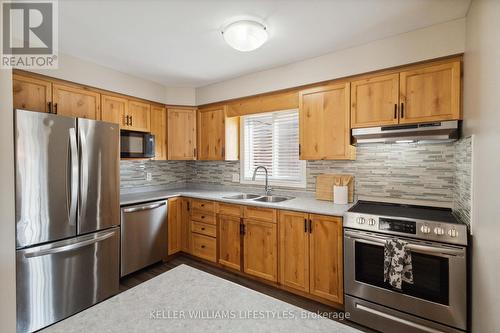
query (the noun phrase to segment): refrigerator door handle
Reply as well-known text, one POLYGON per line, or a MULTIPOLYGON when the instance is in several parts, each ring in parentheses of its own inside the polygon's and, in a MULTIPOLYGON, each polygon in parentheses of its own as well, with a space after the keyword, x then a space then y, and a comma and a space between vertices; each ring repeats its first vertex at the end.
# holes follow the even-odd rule
POLYGON ((70 200, 69 207, 69 220, 71 224, 76 224, 77 197, 78 185, 78 157, 77 142, 75 128, 69 128, 69 141, 70 149, 69 153, 70 163, 70 191, 69 196, 70 200))
POLYGON ((87 202, 88 190, 88 175, 89 171, 88 160, 88 150, 86 136, 80 128, 79 130, 80 155, 81 166, 80 181, 80 217, 81 221, 84 220, 85 216, 87 202))
POLYGON ((117 232, 113 230, 109 232, 102 235, 96 237, 76 243, 41 250, 32 252, 26 252, 24 255, 25 258, 30 258, 59 253, 62 252, 66 252, 78 249, 86 246, 91 245, 109 238, 113 236, 117 232))

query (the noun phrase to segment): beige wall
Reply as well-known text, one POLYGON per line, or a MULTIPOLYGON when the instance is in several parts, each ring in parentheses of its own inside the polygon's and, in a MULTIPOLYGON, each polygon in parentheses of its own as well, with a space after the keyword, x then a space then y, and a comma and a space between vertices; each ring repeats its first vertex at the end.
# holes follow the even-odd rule
POLYGON ((370 43, 287 65, 198 88, 196 92, 196 100, 198 105, 223 100, 251 95, 308 84, 372 71, 464 52, 465 42, 465 19, 459 19, 376 41, 370 43))
POLYGON ((15 302, 15 220, 14 212, 15 210, 14 203, 14 160, 12 94, 12 76, 10 70, 0 70, 0 150, 1 154, 0 163, 0 182, 1 186, 0 197, 0 288, 0 331, 5 332, 15 332, 15 313, 16 309, 15 302))
POLYGON ((59 68, 54 70, 32 70, 34 72, 61 79, 112 91, 166 104, 187 105, 195 105, 195 88, 190 88, 166 87, 159 83, 150 81, 128 74, 65 54, 59 54, 59 68))
POLYGON ((464 103, 465 133, 475 135, 473 151, 473 195, 474 201, 472 215, 473 244, 472 281, 472 322, 473 332, 498 332, 500 328, 500 290, 499 286, 500 268, 500 160, 500 105, 498 96, 500 91, 500 0, 473 0, 467 17, 466 32, 466 47, 464 69, 464 103))

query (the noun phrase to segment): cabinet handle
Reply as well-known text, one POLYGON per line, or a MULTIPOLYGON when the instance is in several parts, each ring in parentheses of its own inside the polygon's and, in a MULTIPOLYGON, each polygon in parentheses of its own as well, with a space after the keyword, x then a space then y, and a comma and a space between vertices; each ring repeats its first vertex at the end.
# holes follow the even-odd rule
POLYGON ((312 221, 313 220, 309 219, 309 233, 312 233, 312 221))
POLYGON ((206 216, 201 216, 202 219, 206 218, 204 217, 206 216))
POLYGON ((404 104, 405 103, 401 102, 401 106, 400 115, 401 118, 404 118, 404 104))
POLYGON ((301 155, 301 144, 299 144, 299 158, 301 155))
POLYGON ((206 229, 203 227, 200 229, 203 231, 206 229))
POLYGON ((48 102, 48 113, 52 113, 52 102, 48 102))
POLYGON ((308 228, 307 224, 307 220, 305 217, 304 219, 304 232, 306 232, 307 234, 308 228))
POLYGON ((396 102, 394 105, 394 119, 397 119, 397 112, 398 106, 396 102))
POLYGON ((201 245, 202 250, 204 247, 205 249, 205 245, 201 245))
POLYGON ((58 106, 56 102, 54 105, 54 114, 57 114, 58 112, 58 106))
POLYGON ((197 157, 196 154, 196 148, 193 148, 193 157, 196 158, 197 157))
POLYGON ((133 126, 133 116, 130 116, 130 125, 133 126))

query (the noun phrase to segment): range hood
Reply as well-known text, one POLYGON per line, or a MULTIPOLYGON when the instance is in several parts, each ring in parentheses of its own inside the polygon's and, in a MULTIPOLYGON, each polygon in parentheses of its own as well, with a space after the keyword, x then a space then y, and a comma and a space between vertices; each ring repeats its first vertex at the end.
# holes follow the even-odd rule
POLYGON ((400 125, 366 128, 352 129, 352 135, 354 139, 354 145, 369 143, 396 143, 417 142, 421 143, 442 142, 447 142, 456 141, 459 137, 459 121, 449 121, 426 123, 410 125, 400 125))

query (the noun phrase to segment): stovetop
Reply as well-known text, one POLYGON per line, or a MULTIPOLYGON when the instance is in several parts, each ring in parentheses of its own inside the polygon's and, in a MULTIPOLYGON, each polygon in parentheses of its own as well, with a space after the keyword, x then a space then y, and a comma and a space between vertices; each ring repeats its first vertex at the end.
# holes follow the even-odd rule
POLYGON ((454 244, 467 245, 468 235, 467 225, 459 221, 453 214, 451 209, 435 207, 379 202, 359 200, 346 214, 343 223, 344 227, 348 228, 418 239, 454 244))

